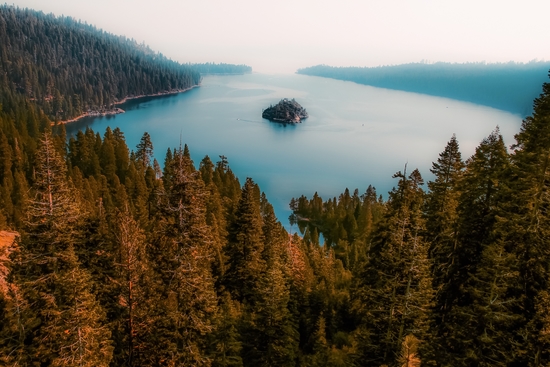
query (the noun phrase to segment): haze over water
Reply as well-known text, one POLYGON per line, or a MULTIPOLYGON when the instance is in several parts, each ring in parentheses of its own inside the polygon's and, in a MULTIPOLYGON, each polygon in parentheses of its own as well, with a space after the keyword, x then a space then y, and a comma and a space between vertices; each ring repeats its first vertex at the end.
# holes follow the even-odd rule
POLYGON ((238 76, 205 76, 201 87, 177 95, 132 101, 121 106, 127 113, 114 116, 81 120, 67 125, 67 133, 72 134, 88 126, 103 134, 107 126, 118 127, 124 132, 130 149, 134 149, 145 130, 150 133, 154 146, 155 158, 162 164, 168 148, 178 147, 181 142, 188 145, 196 167, 206 154, 215 163, 221 154, 228 157, 230 167, 243 183, 246 177, 252 177, 266 193, 279 218, 286 226, 289 213, 288 204, 291 198, 303 195, 310 197, 316 192, 325 199, 339 195, 347 186, 351 191, 357 187, 361 195, 371 183, 384 198, 396 182, 390 177, 406 165, 409 172, 418 167, 426 181, 432 178, 429 169, 454 132, 459 142, 464 160, 473 154, 477 145, 498 125, 508 146, 512 144, 521 124, 521 117, 510 113, 469 103, 412 93, 376 88, 342 81, 299 75, 281 75, 250 74, 238 76), (283 98, 295 98, 308 112, 310 117, 300 124, 288 125, 273 123, 261 118, 261 110, 283 98))
POLYGON ((550 44, 547 17, 550 11, 550 2, 541 0, 506 1, 486 0, 437 1, 433 0, 286 0, 268 1, 246 0, 225 1, 221 0, 185 1, 177 0, 96 0, 92 1, 64 0, 11 0, 15 5, 80 19, 108 32, 132 38, 181 63, 216 62, 251 65, 254 71, 269 73, 293 73, 299 68, 320 64, 336 66, 375 66, 426 61, 435 62, 526 62, 536 59, 550 60, 550 44))

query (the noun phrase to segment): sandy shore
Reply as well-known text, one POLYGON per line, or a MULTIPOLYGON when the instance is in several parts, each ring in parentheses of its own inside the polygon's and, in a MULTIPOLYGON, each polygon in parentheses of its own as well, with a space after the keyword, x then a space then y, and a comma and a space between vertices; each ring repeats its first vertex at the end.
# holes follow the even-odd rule
MULTIPOLYGON (((122 108, 115 108, 114 109, 102 111, 93 111, 84 113, 78 116, 68 120, 58 121, 57 124, 65 124, 77 121, 83 118, 88 117, 93 117, 111 115, 119 114, 125 112, 122 108)), ((119 105, 124 103, 130 100, 142 98, 169 95, 182 93, 188 91, 192 89, 201 86, 200 85, 195 85, 189 88, 184 89, 180 89, 167 92, 161 92, 153 94, 145 95, 132 96, 128 96, 119 101, 112 103, 115 105, 119 105)))

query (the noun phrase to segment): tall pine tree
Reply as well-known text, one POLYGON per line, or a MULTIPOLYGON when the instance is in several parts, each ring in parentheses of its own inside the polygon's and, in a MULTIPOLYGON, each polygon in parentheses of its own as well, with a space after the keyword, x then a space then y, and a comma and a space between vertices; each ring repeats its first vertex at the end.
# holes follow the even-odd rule
POLYGON ((258 282, 265 267, 265 261, 262 257, 264 249, 263 223, 260 211, 260 204, 259 189, 252 179, 247 178, 242 190, 235 214, 235 221, 230 224, 228 243, 225 248, 225 254, 227 259, 226 270, 223 278, 225 287, 238 301, 253 304, 256 299, 256 294, 258 287, 258 282))
POLYGON ((420 186, 424 183, 417 169, 407 177, 399 171, 394 177, 399 178, 398 188, 391 191, 386 214, 374 236, 373 244, 363 268, 358 274, 354 297, 354 308, 361 320, 359 327, 358 364, 369 365, 396 364, 405 336, 412 334, 422 342, 426 341, 427 321, 433 295, 428 257, 428 245, 422 235, 425 230, 425 222, 422 213, 424 193, 420 186))
POLYGON ((76 255, 75 247, 81 245, 82 237, 81 221, 83 217, 71 185, 67 181, 67 171, 63 160, 56 150, 51 135, 45 132, 37 153, 36 179, 33 188, 36 196, 29 203, 27 221, 27 235, 23 238, 22 261, 19 265, 17 278, 28 302, 32 304, 39 321, 27 330, 33 342, 27 351, 30 361, 56 365, 83 366, 108 366, 112 356, 110 333, 104 323, 105 314, 92 292, 92 284, 90 274, 82 268, 76 255))
POLYGON ((521 302, 521 315, 524 320, 523 327, 517 333, 519 341, 513 351, 516 365, 542 366, 550 363, 550 354, 547 342, 540 336, 544 334, 545 321, 545 308, 540 306, 545 303, 550 284, 550 266, 548 260, 550 253, 550 216, 547 209, 550 203, 550 83, 543 83, 543 93, 534 102, 533 114, 524 120, 520 131, 516 136, 515 152, 512 156, 512 168, 506 182, 509 195, 499 218, 497 230, 504 239, 504 246, 507 251, 511 252, 517 257, 520 285, 514 291, 514 297, 521 302))
POLYGON ((509 168, 509 156, 498 128, 477 146, 475 153, 466 163, 466 168, 458 188, 460 192, 457 208, 457 227, 456 242, 447 249, 447 266, 442 274, 437 300, 438 304, 434 328, 434 349, 438 355, 435 359, 455 365, 469 365, 474 359, 468 360, 466 356, 471 350, 470 346, 475 343, 480 331, 469 322, 468 313, 476 299, 472 293, 475 289, 473 277, 480 271, 478 280, 487 277, 487 269, 478 269, 486 248, 495 241, 494 228, 503 198, 504 181, 509 168))
POLYGON ((206 222, 206 192, 199 172, 190 170, 191 162, 180 148, 174 154, 172 164, 173 175, 169 189, 165 191, 160 191, 158 210, 159 219, 156 243, 159 249, 156 266, 160 269, 161 284, 159 297, 165 300, 155 312, 159 315, 154 336, 159 342, 158 360, 168 364, 178 365, 209 366, 211 362, 207 352, 208 335, 213 331, 214 320, 217 310, 217 305, 212 274, 212 250, 213 240, 206 222))

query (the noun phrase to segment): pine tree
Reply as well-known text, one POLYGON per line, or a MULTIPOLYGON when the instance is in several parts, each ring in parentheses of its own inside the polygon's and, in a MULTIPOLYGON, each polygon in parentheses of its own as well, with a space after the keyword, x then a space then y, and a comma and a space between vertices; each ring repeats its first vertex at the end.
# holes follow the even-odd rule
POLYGON ((140 166, 140 162, 130 162, 128 170, 126 174, 126 179, 124 184, 126 187, 130 200, 132 211, 140 223, 141 227, 147 228, 149 217, 148 207, 149 193, 145 179, 145 167, 140 166))
POLYGON ((28 319, 34 316, 30 309, 29 303, 24 297, 20 284, 15 284, 14 279, 13 272, 15 264, 19 261, 20 253, 20 247, 18 244, 17 233, 11 232, 0 232, 0 363, 9 366, 26 365, 31 359, 27 352, 26 344, 28 335, 26 329, 35 323, 36 319, 28 319))
POLYGON ((221 160, 216 163, 212 179, 217 188, 221 198, 223 207, 226 215, 226 222, 230 223, 235 221, 235 211, 241 196, 241 186, 239 180, 229 168, 227 158, 224 156, 220 156, 221 160))
MULTIPOLYGON (((449 255, 454 253, 458 245, 458 213, 457 208, 460 195, 459 187, 465 165, 462 161, 458 143, 454 135, 439 156, 438 160, 432 164, 431 172, 435 175, 435 180, 427 183, 430 191, 427 196, 425 212, 426 226, 425 236, 430 245, 429 256, 432 262, 432 268, 433 286, 436 293, 433 311, 431 315, 432 319, 431 326, 432 342, 429 349, 436 354, 442 350, 437 345, 439 336, 444 338, 445 330, 440 328, 450 307, 448 291, 450 275, 454 265, 454 257, 449 255)), ((438 357, 431 355, 434 359, 438 357)))
POLYGON ((32 362, 32 357, 29 353, 29 348, 27 344, 29 342, 27 329, 35 325, 38 320, 18 285, 10 282, 7 294, 1 297, 0 300, 0 362, 7 366, 11 366, 26 365, 32 362))
POLYGON ((227 225, 225 213, 217 187, 211 182, 206 188, 208 193, 206 219, 208 225, 212 228, 214 261, 213 262, 213 275, 218 279, 218 286, 225 272, 225 266, 226 260, 224 256, 224 248, 227 242, 227 225))
POLYGON ((116 167, 116 172, 120 182, 123 183, 125 182, 125 176, 129 166, 129 150, 126 144, 124 135, 118 127, 113 130, 113 135, 115 155, 116 167))
POLYGON ((310 367, 322 367, 326 366, 329 358, 329 347, 326 338, 326 325, 325 318, 322 316, 318 319, 316 331, 314 335, 313 352, 311 358, 310 367))
POLYGON ((48 315, 43 326, 41 336, 46 342, 44 348, 38 347, 44 356, 56 351, 51 362, 52 366, 80 366, 84 367, 101 366, 109 366, 112 357, 113 349, 110 338, 111 334, 105 323, 105 316, 104 311, 91 291, 91 276, 79 266, 73 246, 64 251, 62 261, 66 263, 67 269, 60 272, 59 277, 54 280, 56 305, 59 307, 48 315))
POLYGON ((421 342, 425 340, 429 313, 433 295, 431 284, 430 268, 427 255, 428 245, 422 237, 425 229, 425 224, 421 211, 423 204, 424 194, 420 186, 423 182, 419 172, 415 169, 408 178, 399 172, 394 176, 400 179, 398 187, 390 193, 387 213, 374 236, 373 245, 368 255, 368 260, 358 275, 354 299, 354 309, 361 318, 360 328, 364 344, 358 346, 358 363, 365 365, 380 365, 384 363, 391 365, 395 363, 405 337, 408 333, 416 336, 421 342))
POLYGON ((136 155, 136 159, 140 164, 144 168, 148 167, 152 163, 153 151, 153 145, 149 133, 145 132, 139 142, 137 146, 136 155))
POLYGON ((129 212, 125 212, 119 213, 114 233, 118 247, 118 252, 115 262, 117 269, 117 288, 119 297, 118 304, 122 310, 121 315, 117 320, 121 335, 119 348, 123 351, 120 363, 129 366, 139 366, 146 365, 150 355, 154 354, 155 347, 147 337, 153 326, 154 318, 150 313, 152 308, 153 288, 146 250, 145 234, 138 224, 131 216, 129 212))
POLYGON ((475 261, 479 259, 485 243, 489 240, 496 218, 498 207, 502 198, 502 190, 504 178, 509 166, 509 156, 498 128, 481 142, 474 155, 467 162, 467 166, 460 189, 461 193, 458 206, 459 218, 458 235, 459 247, 455 252, 458 273, 465 277, 475 269, 475 261))
POLYGON ((210 354, 212 361, 212 367, 243 367, 243 362, 241 356, 242 344, 240 340, 240 336, 237 329, 237 323, 239 316, 239 311, 227 292, 222 296, 221 301, 220 313, 218 314, 215 331, 211 334, 210 345, 210 354))
POLYGON ((54 365, 108 366, 112 353, 109 331, 103 326, 104 312, 91 291, 92 286, 91 277, 80 265, 74 249, 81 239, 81 222, 82 216, 72 188, 67 182, 65 165, 55 148, 50 134, 46 133, 41 141, 36 160, 36 179, 34 185, 35 199, 30 201, 28 209, 27 234, 23 241, 22 256, 17 273, 17 280, 24 286, 22 290, 28 302, 33 304, 33 309, 40 320, 29 332, 33 342, 27 352, 34 361, 41 361, 54 365))
POLYGON ((484 251, 495 239, 494 228, 503 196, 503 184, 509 165, 509 157, 498 128, 480 143, 475 153, 466 163, 466 168, 458 188, 460 192, 457 208, 457 230, 456 241, 452 248, 447 248, 447 268, 438 293, 438 304, 440 308, 436 311, 440 316, 436 318, 435 343, 434 349, 440 354, 436 358, 458 366, 464 363, 468 345, 474 343, 479 331, 468 329, 465 325, 464 312, 473 306, 474 298, 470 292, 474 290, 475 286, 469 288, 465 285, 470 283, 477 272, 484 251))
POLYGON ((512 168, 506 179, 508 197, 498 218, 497 233, 504 238, 504 248, 517 256, 520 286, 513 290, 513 297, 521 302, 521 308, 517 311, 523 318, 523 328, 516 332, 523 337, 513 350, 516 365, 544 366, 550 363, 550 354, 544 339, 540 337, 544 332, 544 310, 541 306, 549 289, 550 266, 547 260, 550 255, 550 244, 547 239, 550 235, 550 218, 548 214, 550 178, 550 83, 543 83, 543 93, 534 102, 533 115, 524 119, 520 132, 515 136, 517 143, 514 147, 515 151, 512 157, 512 168))
POLYGON ((100 163, 102 170, 103 175, 105 175, 110 183, 114 182, 117 169, 116 164, 116 160, 114 144, 114 138, 110 128, 107 128, 104 137, 101 147, 100 156, 100 163))
POLYGON ((241 334, 243 338, 243 361, 246 366, 258 366, 273 367, 294 366, 297 347, 297 333, 293 326, 288 306, 290 293, 279 261, 275 260, 262 275, 258 283, 256 304, 252 307, 247 307, 248 314, 244 319, 244 326, 241 334))
MULTIPOLYGON (((532 344, 527 346, 532 348, 524 348, 524 352, 528 352, 536 349, 531 347, 534 343, 539 349, 539 354, 531 357, 535 360, 530 363, 533 365, 541 365, 541 361, 546 360, 546 354, 550 347, 550 294, 546 290, 539 292, 539 293, 535 302, 535 316, 529 322, 524 330, 520 331, 521 335, 528 336, 532 344)), ((523 355, 524 359, 527 356, 523 355)))
POLYGON ((172 178, 174 174, 173 166, 174 164, 172 152, 170 148, 168 148, 167 151, 164 162, 163 175, 162 179, 165 191, 169 190, 172 185, 172 178))
POLYGON ((260 209, 262 217, 263 226, 262 227, 263 239, 264 247, 262 256, 267 265, 274 261, 278 261, 284 263, 289 263, 288 254, 285 250, 285 246, 288 241, 288 235, 280 223, 278 222, 274 212, 273 206, 267 200, 265 193, 262 193, 260 201, 260 209))
POLYGON ((462 366, 508 366, 514 363, 513 351, 517 344, 518 332, 523 318, 518 312, 520 305, 519 299, 511 296, 510 291, 521 286, 519 279, 518 262, 516 256, 506 250, 500 241, 495 241, 485 247, 476 271, 464 286, 466 294, 472 302, 466 306, 456 306, 451 315, 456 324, 453 327, 456 335, 461 337, 464 348, 464 354, 458 357, 462 366))
MULTIPOLYGON (((435 180, 428 183, 429 193, 427 197, 425 213, 426 219, 426 238, 430 243, 430 256, 433 262, 433 272, 434 285, 435 289, 442 287, 447 278, 446 274, 451 266, 448 256, 456 246, 457 236, 457 211, 459 192, 457 187, 461 178, 464 165, 462 161, 458 143, 454 134, 437 161, 433 163, 431 171, 435 176, 435 180)), ((445 309, 445 303, 438 302, 436 309, 445 309)))
POLYGON ((262 272, 265 268, 265 261, 261 258, 264 248, 262 227, 263 223, 260 211, 260 204, 257 185, 248 177, 242 189, 241 196, 235 214, 235 221, 230 224, 228 243, 225 248, 225 254, 227 258, 226 270, 223 282, 226 288, 237 301, 253 304, 258 287, 258 281, 262 272))
POLYGON ((217 311, 213 277, 211 273, 212 261, 212 237, 206 221, 205 189, 198 172, 189 172, 190 161, 180 149, 174 153, 173 166, 174 175, 169 190, 160 193, 158 208, 159 219, 157 245, 160 250, 157 261, 162 284, 159 296, 166 301, 155 311, 159 316, 154 334, 159 343, 158 358, 168 364, 202 366, 209 366, 211 362, 207 354, 207 337, 213 330, 213 321, 217 311))

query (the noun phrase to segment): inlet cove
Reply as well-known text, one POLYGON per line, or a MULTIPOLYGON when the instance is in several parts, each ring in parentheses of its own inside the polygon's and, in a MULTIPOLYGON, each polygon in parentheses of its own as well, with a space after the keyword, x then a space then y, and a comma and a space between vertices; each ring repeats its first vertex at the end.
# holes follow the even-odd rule
POLYGON ((87 118, 66 125, 68 136, 88 127, 102 134, 107 127, 119 127, 123 132, 131 149, 137 145, 144 132, 149 132, 154 146, 154 155, 158 162, 163 162, 168 148, 177 148, 180 144, 187 144, 196 167, 206 154, 215 162, 223 155, 227 157, 230 166, 242 183, 248 177, 252 177, 259 185, 274 206, 278 218, 288 227, 287 219, 290 214, 289 203, 291 198, 316 193, 326 198, 337 196, 346 188, 357 189, 363 194, 370 184, 385 197, 395 184, 392 175, 406 165, 411 169, 418 168, 426 180, 430 178, 430 163, 437 158, 443 144, 455 133, 465 157, 473 154, 476 146, 498 126, 507 144, 513 144, 513 137, 521 124, 522 116, 475 104, 426 95, 360 85, 354 83, 304 75, 270 75, 253 73, 233 76, 204 76, 200 87, 175 95, 132 100, 120 106, 126 113, 114 116, 87 118), (308 110, 309 117, 300 124, 282 124, 261 118, 262 112, 267 106, 276 104, 283 98, 295 99, 308 110))

